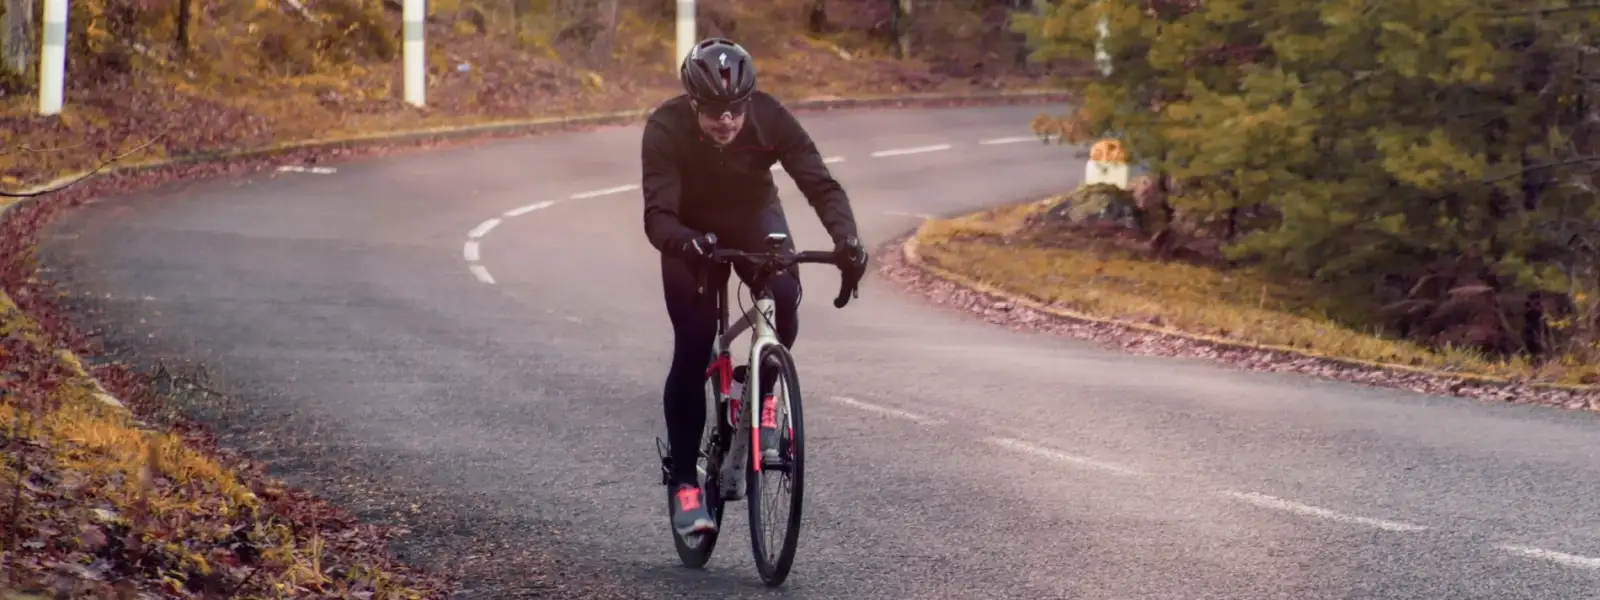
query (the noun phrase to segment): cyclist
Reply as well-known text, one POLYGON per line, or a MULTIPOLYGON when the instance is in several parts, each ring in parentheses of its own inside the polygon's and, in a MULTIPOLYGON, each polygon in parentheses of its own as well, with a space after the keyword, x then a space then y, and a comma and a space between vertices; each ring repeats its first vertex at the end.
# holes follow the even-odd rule
MULTIPOLYGON (((643 131, 641 149, 644 230, 650 243, 659 251, 665 303, 675 336, 673 358, 662 393, 675 492, 672 523, 681 536, 715 530, 697 476, 698 449, 707 415, 703 384, 716 327, 715 287, 699 290, 699 269, 709 268, 709 286, 726 286, 729 267, 705 262, 711 248, 706 234, 715 234, 718 245, 746 251, 764 251, 767 233, 789 233, 770 170, 780 162, 818 214, 838 250, 852 260, 851 268, 864 269, 867 261, 847 195, 827 169, 810 136, 780 101, 756 88, 756 71, 750 54, 736 42, 713 37, 696 44, 680 66, 680 79, 686 93, 663 102, 650 113, 643 131)), ((793 271, 771 278, 770 288, 776 301, 775 328, 781 343, 791 348, 798 334, 799 276, 793 271)), ((761 423, 764 449, 775 436, 771 402, 765 402, 761 423)), ((744 479, 735 476, 729 499, 741 497, 744 479)), ((758 391, 770 390, 773 383, 764 376, 758 391)), ((740 268, 740 278, 748 283, 750 275, 740 268)))

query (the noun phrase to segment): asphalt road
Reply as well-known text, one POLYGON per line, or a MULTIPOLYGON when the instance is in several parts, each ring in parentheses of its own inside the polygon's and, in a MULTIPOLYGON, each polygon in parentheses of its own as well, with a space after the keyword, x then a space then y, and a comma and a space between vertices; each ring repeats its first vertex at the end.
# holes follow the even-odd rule
MULTIPOLYGON (((705 573, 679 568, 667 530, 653 437, 663 434, 658 394, 671 348, 654 259, 641 230, 637 181, 637 126, 332 165, 336 172, 282 172, 99 203, 63 223, 46 247, 46 263, 101 308, 112 339, 155 358, 202 360, 242 402, 229 439, 276 460, 286 476, 414 532, 402 547, 416 561, 472 566, 466 598, 559 596, 538 574, 550 571, 649 597, 1231 599, 1419 598, 1600 599, 1600 535, 1600 423, 1590 414, 1431 397, 1287 375, 1239 372, 1196 361, 1127 356, 1060 338, 997 329, 869 278, 860 298, 841 311, 830 306, 839 278, 830 268, 809 268, 797 354, 809 432, 808 510, 796 568, 783 591, 763 591, 753 571, 743 506, 734 506, 718 553, 705 573)), ((1082 164, 1061 147, 987 141, 1024 135, 1037 107, 846 112, 802 117, 853 198, 865 238, 877 244, 912 229, 922 214, 940 215, 1060 191, 1081 178, 1082 164)), ((827 238, 792 183, 777 173, 800 247, 824 247, 827 238)))

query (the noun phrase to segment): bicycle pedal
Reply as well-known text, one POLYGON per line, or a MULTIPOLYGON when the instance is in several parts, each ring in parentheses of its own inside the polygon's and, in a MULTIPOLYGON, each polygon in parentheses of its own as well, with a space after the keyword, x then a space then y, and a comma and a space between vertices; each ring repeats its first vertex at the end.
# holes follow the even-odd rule
POLYGON ((661 463, 662 485, 671 485, 671 465, 670 448, 657 436, 656 442, 658 453, 661 463))

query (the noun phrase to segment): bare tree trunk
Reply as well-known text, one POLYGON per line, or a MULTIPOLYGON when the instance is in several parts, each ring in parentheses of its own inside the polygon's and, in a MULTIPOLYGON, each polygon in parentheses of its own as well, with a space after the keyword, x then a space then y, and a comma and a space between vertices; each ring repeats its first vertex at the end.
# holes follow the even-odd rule
POLYGON ((894 6, 894 12, 893 27, 895 35, 895 58, 903 59, 909 57, 911 48, 911 23, 913 11, 913 0, 890 0, 894 6))
POLYGON ((194 0, 177 0, 177 22, 175 40, 181 55, 187 57, 191 51, 190 38, 190 23, 192 16, 192 9, 194 0))
POLYGON ((607 28, 607 58, 608 62, 615 61, 618 44, 618 19, 619 7, 621 0, 610 0, 607 28))
POLYGON ((812 0, 808 12, 808 28, 811 33, 820 34, 828 32, 830 28, 827 15, 826 6, 826 0, 812 0))
MULTIPOLYGON (((1025 34, 1018 33, 1017 37, 1019 41, 1018 51, 1015 57, 1015 67, 1027 69, 1030 51, 1025 34)), ((1038 16, 1043 16, 1046 12, 1046 5, 1044 0, 1016 0, 1014 7, 1019 10, 1024 9, 1029 10, 1038 16)))
POLYGON ((3 27, 0 31, 0 57, 3 57, 3 69, 19 76, 26 76, 30 71, 30 66, 36 62, 32 35, 35 29, 34 13, 35 4, 34 0, 6 0, 6 8, 3 27))

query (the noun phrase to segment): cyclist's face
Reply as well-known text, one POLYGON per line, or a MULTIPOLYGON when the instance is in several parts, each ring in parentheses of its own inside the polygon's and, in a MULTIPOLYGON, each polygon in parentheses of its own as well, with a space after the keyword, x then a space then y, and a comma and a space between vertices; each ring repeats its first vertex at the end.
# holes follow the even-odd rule
POLYGON ((732 142, 742 128, 745 121, 746 112, 744 104, 740 103, 732 106, 715 106, 699 104, 695 105, 699 125, 702 131, 718 145, 725 145, 732 142))

